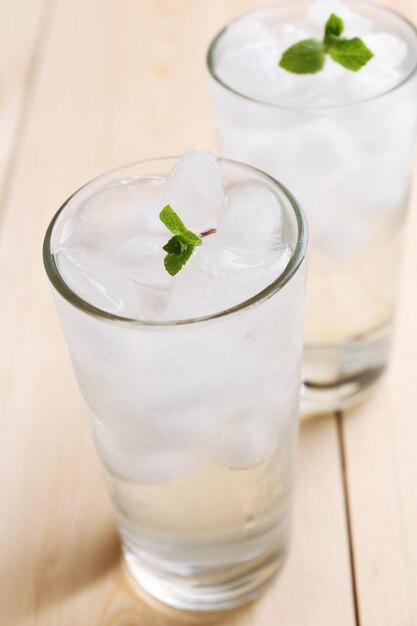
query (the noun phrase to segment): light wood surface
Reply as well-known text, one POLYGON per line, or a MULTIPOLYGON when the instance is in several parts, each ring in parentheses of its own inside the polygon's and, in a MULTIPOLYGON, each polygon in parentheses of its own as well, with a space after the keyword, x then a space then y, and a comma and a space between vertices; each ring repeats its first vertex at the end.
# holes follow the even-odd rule
MULTIPOLYGON (((108 498, 41 262, 41 242, 49 220, 61 202, 82 183, 104 170, 140 158, 179 153, 190 147, 215 147, 205 67, 205 50, 213 34, 233 16, 262 2, 253 0, 0 0, 0 40, 4 48, 0 63, 0 285, 3 296, 0 311, 0 625, 11 626, 168 626, 199 623, 198 617, 170 610, 134 591, 123 570, 108 498)), ((219 618, 227 626, 416 626, 417 620, 417 387, 413 379, 417 353, 417 329, 415 310, 417 216, 414 210, 410 222, 392 367, 374 401, 344 416, 329 416, 306 422, 301 432, 291 557, 272 589, 259 602, 219 618)), ((417 3, 405 0, 394 5, 417 20, 417 3)))
POLYGON ((44 0, 33 0, 24 4, 24 11, 22 2, 0 2, 0 37, 2 52, 0 58, 0 188, 4 183, 9 170, 13 165, 13 156, 18 154, 20 137, 23 133, 31 84, 33 64, 36 57, 39 38, 44 21, 42 10, 45 6, 44 0))
POLYGON ((417 326, 415 313, 417 256, 416 251, 417 215, 417 187, 411 203, 394 348, 390 369, 375 398, 369 403, 347 414, 343 422, 349 485, 350 510, 353 533, 354 559, 362 626, 387 626, 394 625, 415 626, 417 622, 417 424, 416 416, 417 388, 415 380, 417 352, 417 326))

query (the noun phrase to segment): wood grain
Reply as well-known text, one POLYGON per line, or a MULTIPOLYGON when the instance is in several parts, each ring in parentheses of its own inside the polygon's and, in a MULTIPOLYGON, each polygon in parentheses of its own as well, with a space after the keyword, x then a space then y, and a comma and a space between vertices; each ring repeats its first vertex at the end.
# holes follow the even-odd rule
POLYGON ((347 414, 344 421, 344 437, 346 450, 350 505, 361 625, 365 626, 397 624, 401 626, 414 626, 417 622, 417 508, 417 432, 416 421, 417 389, 415 379, 415 365, 417 358, 417 329, 415 311, 416 300, 415 295, 417 260, 415 237, 417 229, 417 198, 415 193, 412 202, 403 272, 392 362, 388 373, 374 399, 367 404, 347 414))
MULTIPOLYGON (((360 626, 415 626, 417 619, 417 425, 416 417, 417 389, 415 378, 415 365, 417 360, 416 287, 417 253, 415 235, 417 231, 417 188, 410 201, 410 215, 408 225, 392 362, 387 375, 374 399, 356 410, 347 413, 343 424, 356 581, 357 587, 360 626)), ((387 4, 417 22, 417 3, 413 0, 391 1, 387 4)))
POLYGON ((25 96, 29 95, 30 86, 36 54, 36 47, 39 42, 39 37, 45 17, 43 11, 45 4, 44 0, 33 0, 29 3, 24 0, 0 0, 0 38, 2 49, 0 59, 0 191, 4 184, 8 170, 12 160, 12 154, 17 153, 19 146, 19 126, 24 126, 24 110, 25 96))

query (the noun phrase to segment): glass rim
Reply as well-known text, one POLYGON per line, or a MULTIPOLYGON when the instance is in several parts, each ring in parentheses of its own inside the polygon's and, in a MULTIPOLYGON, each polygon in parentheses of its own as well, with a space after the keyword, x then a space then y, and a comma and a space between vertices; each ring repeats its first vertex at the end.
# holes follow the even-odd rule
MULTIPOLYGON (((206 63, 210 76, 220 85, 228 91, 239 97, 251 102, 276 109, 284 110, 309 111, 323 111, 341 109, 356 106, 379 99, 395 91, 408 82, 417 72, 417 53, 416 51, 414 65, 404 77, 400 79, 398 83, 379 93, 357 100, 345 103, 326 104, 322 106, 289 104, 288 105, 270 102, 266 100, 250 96, 234 88, 220 78, 216 71, 215 67, 214 54, 218 43, 229 26, 245 15, 255 13, 264 7, 273 6, 289 6, 293 7, 306 0, 273 0, 254 8, 245 11, 228 22, 212 39, 206 54, 206 63)), ((371 0, 349 0, 350 4, 363 5, 378 9, 385 13, 393 15, 410 28, 414 35, 417 50, 417 28, 412 21, 394 9, 378 2, 371 0)))
POLYGON ((291 208, 295 216, 298 230, 297 240, 288 263, 283 272, 263 289, 249 298, 233 306, 208 315, 176 320, 145 320, 114 314, 92 305, 71 289, 59 272, 51 247, 55 226, 68 205, 80 192, 102 179, 131 167, 157 162, 177 161, 181 156, 168 156, 137 161, 109 170, 93 178, 79 188, 65 200, 53 217, 46 231, 43 243, 43 263, 50 282, 60 295, 69 303, 81 311, 94 317, 123 324, 148 327, 165 327, 189 325, 219 319, 249 308, 268 299, 286 285, 296 273, 303 261, 306 255, 308 239, 308 228, 306 218, 300 205, 291 192, 280 182, 268 174, 253 166, 230 159, 219 158, 220 162, 229 163, 256 173, 260 174, 281 191, 289 202, 291 208))

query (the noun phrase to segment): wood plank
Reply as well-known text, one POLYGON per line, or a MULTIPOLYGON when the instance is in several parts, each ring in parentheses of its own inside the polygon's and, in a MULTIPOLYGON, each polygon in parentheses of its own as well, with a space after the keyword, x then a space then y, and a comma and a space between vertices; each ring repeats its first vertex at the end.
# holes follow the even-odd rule
MULTIPOLYGON (((0 491, 2 495, 0 549, 0 622, 9 624, 93 626, 156 626, 169 623, 169 610, 160 611, 138 599, 128 588, 121 566, 109 502, 91 440, 40 257, 43 234, 54 211, 71 191, 90 177, 117 164, 151 156, 179 152, 196 145, 210 147, 214 145, 204 61, 208 40, 232 15, 260 2, 236 0, 227 3, 193 0, 148 2, 101 0, 58 0, 51 31, 45 41, 26 132, 4 215, 0 244, 0 284, 7 295, 0 310, 0 344, 3 357, 0 366, 0 491)), ((257 604, 227 618, 230 625, 274 626, 278 621, 290 625, 352 626, 354 622, 349 556, 338 443, 335 420, 331 417, 305 424, 302 433, 292 556, 274 588, 257 604)))
POLYGON ((417 477, 417 425, 416 418, 417 392, 415 381, 415 365, 417 361, 417 327, 415 321, 415 277, 417 266, 415 234, 417 228, 416 195, 414 195, 413 210, 408 229, 408 244, 405 259, 393 357, 389 372, 374 399, 362 407, 347 414, 344 421, 344 437, 346 449, 348 482, 359 603, 362 626, 386 626, 394 624, 413 626, 417 623, 417 501, 416 493, 417 477))
POLYGON ((39 41, 40 30, 44 17, 42 10, 45 4, 44 0, 32 0, 28 3, 24 0, 0 0, 0 38, 3 53, 0 58, 0 193, 5 180, 10 157, 18 135, 19 121, 24 122, 23 118, 24 100, 29 90, 31 74, 36 46, 39 41))
MULTIPOLYGON (((417 388, 415 381, 415 370, 417 361, 416 288, 417 253, 415 235, 417 228, 417 187, 410 202, 411 212, 408 223, 393 354, 389 371, 375 397, 368 403, 344 416, 344 436, 355 569, 358 592, 360 626, 414 626, 417 622, 417 498, 416 494, 417 476, 417 422, 416 418, 417 388)), ((397 2, 391 0, 388 4, 417 23, 417 4, 412 0, 397 2)))

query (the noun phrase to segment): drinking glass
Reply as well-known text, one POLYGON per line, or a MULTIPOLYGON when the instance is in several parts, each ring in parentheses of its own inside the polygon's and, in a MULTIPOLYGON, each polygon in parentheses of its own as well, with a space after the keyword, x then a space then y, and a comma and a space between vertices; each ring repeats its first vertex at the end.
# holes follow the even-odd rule
POLYGON ((220 166, 228 184, 250 181, 260 182, 276 194, 282 208, 283 240, 293 251, 285 271, 259 293, 229 309, 206 316, 203 302, 199 317, 174 321, 129 319, 95 307, 72 289, 60 274, 54 254, 67 236, 79 208, 109 185, 139 177, 166 177, 178 159, 166 158, 137 163, 102 175, 79 189, 64 203, 51 222, 44 240, 44 262, 98 451, 104 466, 127 567, 134 579, 152 595, 176 607, 199 610, 232 607, 258 595, 268 585, 281 566, 287 549, 291 494, 298 427, 299 393, 301 375, 305 253, 307 244, 306 226, 302 211, 293 196, 276 180, 256 169, 233 161, 220 160, 220 166))
MULTIPOLYGON (((229 23, 215 38, 208 51, 208 67, 220 152, 224 156, 251 163, 283 181, 301 202, 309 223, 310 239, 306 293, 306 307, 302 407, 304 413, 311 414, 346 408, 363 400, 372 394, 388 362, 396 300, 403 236, 414 158, 414 149, 417 121, 417 35, 413 25, 396 12, 375 3, 349 0, 344 4, 359 15, 383 25, 383 30, 399 37, 408 44, 408 68, 393 87, 381 93, 352 102, 344 102, 342 89, 339 102, 322 106, 302 99, 288 106, 269 103, 262 98, 249 97, 225 82, 218 73, 219 60, 229 46, 236 46, 236 36, 228 42, 229 23)), ((275 2, 248 12, 245 16, 274 25, 283 22, 301 25, 312 3, 302 0, 275 2)), ((317 74, 306 79, 305 90, 314 88, 321 75, 317 74)), ((346 71, 346 81, 352 72, 346 71)))

